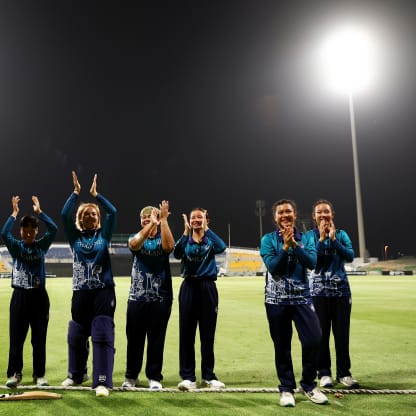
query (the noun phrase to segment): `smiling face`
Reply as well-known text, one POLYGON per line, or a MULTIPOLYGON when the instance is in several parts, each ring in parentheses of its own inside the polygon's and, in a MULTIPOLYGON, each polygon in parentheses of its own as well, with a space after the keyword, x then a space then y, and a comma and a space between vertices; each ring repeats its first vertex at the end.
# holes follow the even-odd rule
POLYGON ((140 223, 142 227, 143 228, 152 221, 151 220, 152 213, 155 212, 157 216, 158 220, 160 216, 160 211, 158 208, 151 206, 146 206, 141 210, 140 215, 140 223))
POLYGON ((144 228, 145 226, 151 222, 151 214, 145 214, 140 217, 141 226, 144 228))
POLYGON ((96 229, 99 221, 98 220, 98 214, 96 209, 91 207, 84 210, 81 221, 85 230, 91 230, 96 229))
POLYGON ((98 206, 94 204, 83 204, 78 208, 77 215, 77 219, 76 224, 79 229, 85 231, 95 230, 101 226, 100 221, 100 212, 98 206))
POLYGON ((205 210, 195 209, 190 213, 189 224, 192 229, 195 230, 203 229, 205 224, 206 214, 205 210))
POLYGON ((318 224, 317 225, 321 224, 322 222, 329 223, 333 220, 333 213, 332 209, 330 205, 326 203, 321 203, 317 205, 316 205, 314 209, 313 216, 314 221, 318 224))
POLYGON ((292 228, 295 226, 296 217, 296 213, 295 209, 292 204, 286 202, 276 206, 274 213, 274 219, 279 229, 284 229, 289 227, 292 228))

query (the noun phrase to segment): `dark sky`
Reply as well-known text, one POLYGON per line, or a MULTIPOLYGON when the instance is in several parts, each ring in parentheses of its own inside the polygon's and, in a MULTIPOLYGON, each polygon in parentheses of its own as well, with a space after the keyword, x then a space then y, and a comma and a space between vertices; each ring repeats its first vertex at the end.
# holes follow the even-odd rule
MULTIPOLYGON (((119 210, 117 233, 136 232, 140 208, 168 198, 171 208, 170 224, 177 239, 183 231, 181 213, 199 205, 209 209, 213 229, 227 241, 229 228, 232 246, 256 247, 259 243, 259 219, 255 214, 256 200, 266 201, 263 232, 272 230, 271 204, 282 197, 296 199, 301 216, 310 216, 312 202, 321 197, 334 201, 337 227, 348 230, 358 255, 357 229, 350 124, 347 98, 329 92, 316 72, 317 46, 329 25, 344 20, 356 21, 376 31, 382 52, 378 83, 372 90, 355 97, 357 133, 366 242, 371 256, 381 256, 385 245, 409 255, 416 255, 415 220, 416 47, 416 3, 412 1, 225 0, 153 1, 142 2, 71 0, 32 1, 0 0, 0 55, 1 219, 11 212, 11 196, 18 193, 22 197, 21 214, 31 212, 31 194, 39 195, 42 208, 60 224, 60 209, 72 189, 71 170, 77 170, 83 191, 81 200, 89 200, 88 192, 94 172, 98 174, 98 191, 110 199, 119 210)), ((60 229, 59 240, 65 239, 60 229)))

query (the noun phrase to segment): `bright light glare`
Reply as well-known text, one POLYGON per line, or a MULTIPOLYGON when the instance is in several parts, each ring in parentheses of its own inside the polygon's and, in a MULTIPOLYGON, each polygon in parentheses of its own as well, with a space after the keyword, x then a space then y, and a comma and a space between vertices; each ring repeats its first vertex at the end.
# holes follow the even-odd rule
POLYGON ((322 55, 325 77, 333 88, 348 93, 354 93, 370 86, 374 81, 375 72, 374 68, 376 57, 375 46, 372 40, 366 32, 360 29, 351 27, 348 27, 336 32, 324 42, 322 49, 322 55))

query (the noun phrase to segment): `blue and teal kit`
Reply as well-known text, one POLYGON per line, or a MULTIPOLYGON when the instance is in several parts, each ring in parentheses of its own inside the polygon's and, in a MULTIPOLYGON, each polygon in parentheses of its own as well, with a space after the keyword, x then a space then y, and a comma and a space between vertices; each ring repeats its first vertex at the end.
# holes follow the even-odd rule
POLYGON ((295 232, 295 239, 298 244, 296 248, 290 247, 288 251, 283 250, 283 239, 279 229, 263 236, 261 243, 260 254, 264 262, 267 269, 265 293, 265 304, 280 304, 284 305, 293 304, 311 304, 309 284, 307 272, 314 267, 316 260, 316 252, 314 240, 310 235, 295 232))
MULTIPOLYGON (((144 242, 142 247, 136 251, 131 250, 133 257, 133 262, 131 278, 131 284, 128 301, 153 302, 164 302, 171 303, 173 298, 172 283, 169 261, 169 253, 164 252, 162 248, 162 239, 159 231, 154 237, 148 237, 144 242)), ((135 236, 133 233, 129 239, 135 236)))
POLYGON ((44 377, 46 360, 46 342, 50 304, 46 286, 45 256, 57 233, 57 226, 53 220, 42 211, 37 217, 47 226, 47 232, 40 238, 35 240, 31 245, 27 245, 21 240, 15 239, 12 235, 11 231, 16 220, 13 215, 8 218, 2 229, 2 236, 10 254, 13 260, 11 285, 14 289, 10 301, 10 313, 9 332, 10 342, 7 377, 15 376, 21 378, 23 365, 23 347, 30 326, 31 329, 31 342, 33 349, 33 378, 44 377))
MULTIPOLYGON (((127 360, 125 378, 137 380, 142 368, 145 345, 147 339, 147 346, 145 374, 149 380, 163 381, 162 373, 164 348, 167 326, 170 317, 173 297, 172 282, 169 260, 169 254, 162 249, 162 236, 159 230, 155 236, 147 238, 139 250, 131 250, 133 257, 133 261, 131 277, 131 285, 129 294, 126 321, 127 349, 127 360)), ((136 235, 132 234, 129 240, 136 235)))
POLYGON ((105 211, 105 217, 101 219, 102 228, 91 231, 82 231, 76 228, 73 218, 73 213, 78 197, 77 193, 72 193, 66 202, 62 210, 62 219, 66 235, 73 252, 73 290, 88 290, 114 286, 114 282, 110 259, 109 248, 116 221, 117 211, 115 207, 104 197, 98 193, 96 199, 103 207, 105 211))
POLYGON ((101 228, 94 230, 88 230, 82 231, 77 228, 73 216, 78 198, 77 194, 73 192, 66 201, 61 213, 65 232, 73 252, 73 270, 71 310, 72 319, 69 323, 68 332, 68 377, 72 379, 75 384, 80 384, 87 372, 87 363, 89 352, 87 339, 91 336, 93 347, 93 373, 92 388, 103 385, 109 388, 113 387, 112 376, 114 361, 114 316, 116 305, 115 286, 111 264, 109 248, 117 217, 117 210, 107 199, 100 194, 96 195, 96 200, 104 208, 105 214, 101 213, 101 228))
POLYGON ((295 392, 296 384, 291 354, 292 347, 293 323, 296 328, 302 348, 302 376, 300 383, 305 392, 312 391, 316 386, 317 356, 321 339, 321 332, 318 318, 314 310, 310 294, 308 278, 308 269, 312 269, 316 262, 316 251, 313 238, 309 235, 301 233, 294 229, 294 237, 297 244, 295 248, 290 247, 287 251, 283 249, 284 241, 280 229, 267 234, 261 240, 260 253, 267 268, 265 292, 265 305, 270 334, 274 344, 275 352, 275 366, 280 383, 278 388, 282 392, 295 392))
POLYGON ((323 242, 319 241, 319 230, 316 228, 306 233, 314 239, 317 251, 317 263, 311 273, 310 284, 313 303, 320 322, 322 337, 318 357, 318 377, 332 376, 330 345, 330 335, 332 330, 336 354, 336 378, 351 376, 351 363, 349 349, 350 327, 350 319, 352 307, 351 292, 345 266, 345 262, 352 262, 354 258, 354 252, 350 238, 344 230, 336 230, 334 242, 328 236, 323 242))
POLYGON ((195 368, 195 339, 197 326, 199 325, 201 348, 201 375, 204 380, 217 380, 214 370, 215 359, 214 354, 214 342, 218 310, 218 293, 216 285, 217 271, 215 255, 224 252, 226 246, 222 239, 208 228, 201 242, 194 241, 192 237, 183 235, 175 244, 174 257, 182 260, 183 269, 182 274, 184 279, 181 285, 179 293, 180 354, 180 375, 183 380, 196 381, 195 368))
POLYGON ((2 232, 3 239, 13 260, 12 278, 11 285, 15 288, 32 289, 34 288, 45 287, 45 255, 53 241, 57 232, 57 226, 51 218, 41 211, 38 217, 47 227, 47 232, 39 239, 34 241, 29 247, 21 240, 15 239, 11 232, 16 220, 13 216, 9 217, 3 227, 2 232))
POLYGON ((215 234, 212 230, 208 229, 201 243, 196 243, 191 236, 182 235, 175 245, 174 254, 175 258, 183 260, 183 267, 182 274, 185 279, 189 277, 194 278, 201 278, 213 280, 217 280, 217 270, 215 258, 215 255, 224 252, 226 246, 222 239, 215 234))
POLYGON ((316 265, 311 274, 311 278, 310 287, 312 296, 333 297, 351 296, 350 286, 345 269, 345 263, 354 261, 354 252, 351 241, 348 235, 345 231, 340 229, 336 231, 335 235, 336 239, 333 241, 327 238, 322 242, 319 241, 319 230, 316 228, 307 233, 309 237, 314 239, 317 252, 317 260, 316 265))

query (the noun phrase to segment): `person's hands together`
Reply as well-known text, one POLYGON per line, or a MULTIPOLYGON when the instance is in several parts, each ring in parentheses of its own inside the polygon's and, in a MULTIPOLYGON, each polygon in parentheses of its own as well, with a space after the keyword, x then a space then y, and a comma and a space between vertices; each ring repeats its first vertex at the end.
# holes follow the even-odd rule
POLYGON ((186 214, 182 214, 182 216, 184 223, 184 235, 188 236, 190 233, 191 228, 186 214))
POLYGON ((16 218, 19 212, 19 207, 20 197, 18 196, 13 196, 12 199, 12 216, 16 218))
POLYGON ((75 171, 72 171, 72 175, 74 188, 74 193, 78 195, 79 195, 81 188, 81 187, 76 174, 75 171))
POLYGON ((40 207, 40 203, 38 197, 36 196, 32 196, 33 207, 34 213, 38 215, 42 212, 40 207))
POLYGON ((97 195, 98 194, 97 189, 97 174, 95 174, 93 180, 90 190, 90 194, 95 198, 97 195))

